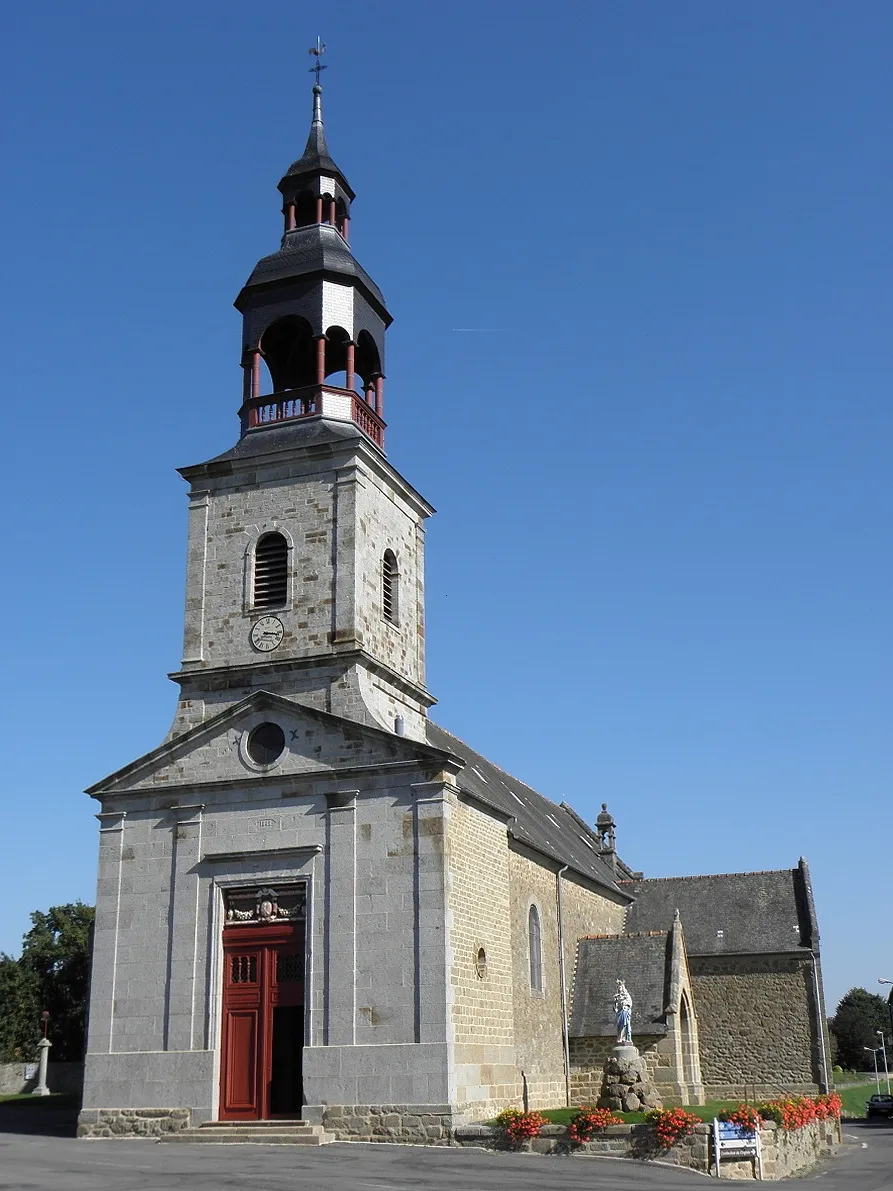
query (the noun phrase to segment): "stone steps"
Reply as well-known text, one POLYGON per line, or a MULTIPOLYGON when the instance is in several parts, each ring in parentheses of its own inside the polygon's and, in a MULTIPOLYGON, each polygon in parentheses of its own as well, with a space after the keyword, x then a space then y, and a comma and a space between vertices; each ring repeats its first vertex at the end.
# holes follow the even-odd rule
POLYGON ((166 1144, 243 1144, 320 1146, 334 1141, 334 1135, 327 1132, 320 1126, 301 1121, 266 1121, 209 1122, 197 1127, 162 1136, 159 1140, 166 1144))

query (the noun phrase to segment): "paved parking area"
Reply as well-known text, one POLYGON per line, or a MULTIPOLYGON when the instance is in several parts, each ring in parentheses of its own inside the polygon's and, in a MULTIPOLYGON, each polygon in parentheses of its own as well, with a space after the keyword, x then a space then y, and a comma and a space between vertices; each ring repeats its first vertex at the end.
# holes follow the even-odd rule
MULTIPOLYGON (((335 1144, 322 1148, 246 1146, 167 1146, 148 1141, 76 1141, 71 1138, 0 1132, 0 1187, 5 1191, 236 1191, 250 1186, 262 1191, 305 1188, 309 1191, 510 1191, 659 1191, 705 1191, 705 1176, 661 1166, 596 1159, 546 1157, 524 1154, 496 1154, 478 1151, 383 1145, 335 1144)), ((796 1183, 820 1182, 822 1191, 880 1191, 893 1187, 893 1127, 846 1125, 847 1144, 842 1155, 796 1183)))

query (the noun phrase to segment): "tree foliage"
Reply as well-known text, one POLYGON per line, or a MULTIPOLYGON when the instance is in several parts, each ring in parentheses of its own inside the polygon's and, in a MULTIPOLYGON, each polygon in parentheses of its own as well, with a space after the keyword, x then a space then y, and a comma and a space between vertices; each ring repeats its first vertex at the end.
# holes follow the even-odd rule
POLYGON ((53 1045, 51 1056, 54 1061, 71 1061, 83 1058, 94 908, 79 902, 31 913, 32 927, 24 936, 22 954, 19 960, 0 954, 0 1059, 7 1061, 32 1061, 36 1056, 35 1047, 42 1033, 40 1015, 45 1009, 50 1014, 48 1036, 53 1045))
POLYGON ((889 1048, 891 1040, 889 1008, 886 999, 862 988, 852 988, 842 998, 829 1025, 835 1044, 835 1059, 841 1066, 855 1070, 873 1066, 871 1055, 865 1052, 865 1047, 874 1048, 880 1044, 876 1031, 881 1030, 889 1048))

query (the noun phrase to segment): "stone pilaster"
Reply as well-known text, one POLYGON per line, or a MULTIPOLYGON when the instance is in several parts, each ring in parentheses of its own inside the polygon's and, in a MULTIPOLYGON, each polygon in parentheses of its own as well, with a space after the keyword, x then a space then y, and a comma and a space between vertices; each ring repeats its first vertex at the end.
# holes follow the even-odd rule
POLYGON ((96 816, 100 823, 99 859, 96 915, 93 946, 88 1051, 98 1053, 111 1053, 114 1045, 116 978, 124 839, 125 811, 106 811, 96 816))
POLYGON ((200 880, 196 870, 201 858, 202 804, 180 805, 171 809, 172 831, 171 911, 168 940, 167 990, 164 1026, 164 1050, 189 1051, 201 1043, 196 1037, 202 1017, 201 992, 196 986, 197 980, 200 880))
POLYGON ((354 1045, 356 1041, 356 799, 358 790, 327 793, 327 835, 325 922, 326 928, 325 1045, 354 1045))

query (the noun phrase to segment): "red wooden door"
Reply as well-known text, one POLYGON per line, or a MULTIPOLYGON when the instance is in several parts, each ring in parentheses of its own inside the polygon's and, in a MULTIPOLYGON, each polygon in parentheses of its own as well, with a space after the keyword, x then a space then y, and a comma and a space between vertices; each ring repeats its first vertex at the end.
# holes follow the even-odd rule
POLYGON ((235 942, 224 948, 224 991, 223 1004, 222 1077, 220 1119, 260 1119, 262 1111, 262 1064, 264 1025, 263 971, 265 958, 265 947, 239 945, 235 942))
POLYGON ((302 1101, 301 1060, 303 1043, 304 939, 303 924, 286 924, 264 927, 232 927, 224 930, 224 968, 220 1120, 258 1120, 274 1116, 300 1118, 302 1101))

